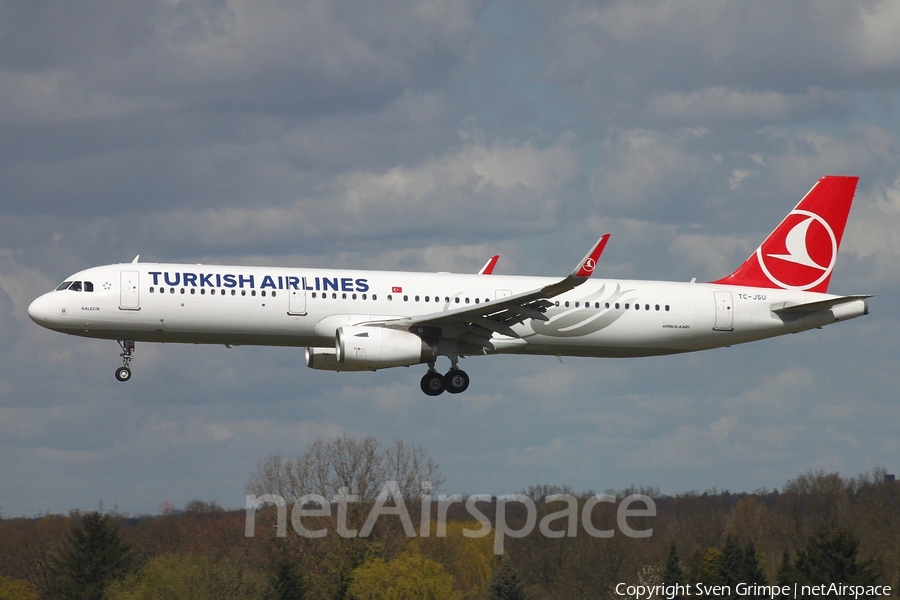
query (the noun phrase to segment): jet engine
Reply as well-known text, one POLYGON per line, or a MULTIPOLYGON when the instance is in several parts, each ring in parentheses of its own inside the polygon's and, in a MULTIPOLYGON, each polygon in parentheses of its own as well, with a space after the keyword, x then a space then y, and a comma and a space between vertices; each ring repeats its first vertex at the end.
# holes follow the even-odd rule
POLYGON ((367 326, 348 326, 337 329, 335 348, 307 348, 306 355, 307 365, 314 369, 338 371, 352 371, 369 370, 417 364, 433 360, 437 357, 433 347, 418 336, 407 331, 367 326))

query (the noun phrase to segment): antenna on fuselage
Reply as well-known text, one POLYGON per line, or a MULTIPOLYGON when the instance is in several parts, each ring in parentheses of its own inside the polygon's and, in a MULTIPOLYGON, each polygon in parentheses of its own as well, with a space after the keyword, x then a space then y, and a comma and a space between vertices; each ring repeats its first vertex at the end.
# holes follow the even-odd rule
POLYGON ((135 264, 139 262, 140 254, 136 255, 132 262, 132 264, 135 264))

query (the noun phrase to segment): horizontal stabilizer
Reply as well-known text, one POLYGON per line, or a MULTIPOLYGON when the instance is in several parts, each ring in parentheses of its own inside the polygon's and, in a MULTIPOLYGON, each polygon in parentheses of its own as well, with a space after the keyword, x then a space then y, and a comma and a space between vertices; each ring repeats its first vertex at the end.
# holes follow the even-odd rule
POLYGON ((832 298, 825 300, 798 304, 794 304, 787 302, 777 304, 772 306, 772 311, 780 314, 801 313, 808 313, 831 309, 836 306, 859 300, 864 300, 873 296, 870 295, 851 295, 832 298))

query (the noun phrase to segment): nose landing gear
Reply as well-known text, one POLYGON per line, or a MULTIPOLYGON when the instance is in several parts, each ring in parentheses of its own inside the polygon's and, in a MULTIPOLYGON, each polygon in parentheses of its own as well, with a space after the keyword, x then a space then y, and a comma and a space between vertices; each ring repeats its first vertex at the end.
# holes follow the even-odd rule
POLYGON ((123 360, 123 366, 116 369, 115 374, 116 379, 121 382, 128 381, 131 377, 131 371, 129 366, 134 357, 135 342, 132 340, 125 340, 123 341, 118 341, 122 352, 120 356, 123 360))

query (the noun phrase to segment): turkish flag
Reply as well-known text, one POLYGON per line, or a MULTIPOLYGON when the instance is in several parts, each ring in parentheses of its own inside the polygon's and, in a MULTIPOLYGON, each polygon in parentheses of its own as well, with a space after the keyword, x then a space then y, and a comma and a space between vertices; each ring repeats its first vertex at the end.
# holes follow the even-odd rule
POLYGON ((402 293, 402 287, 397 286, 393 286, 395 287, 392 287, 392 293, 402 293))

